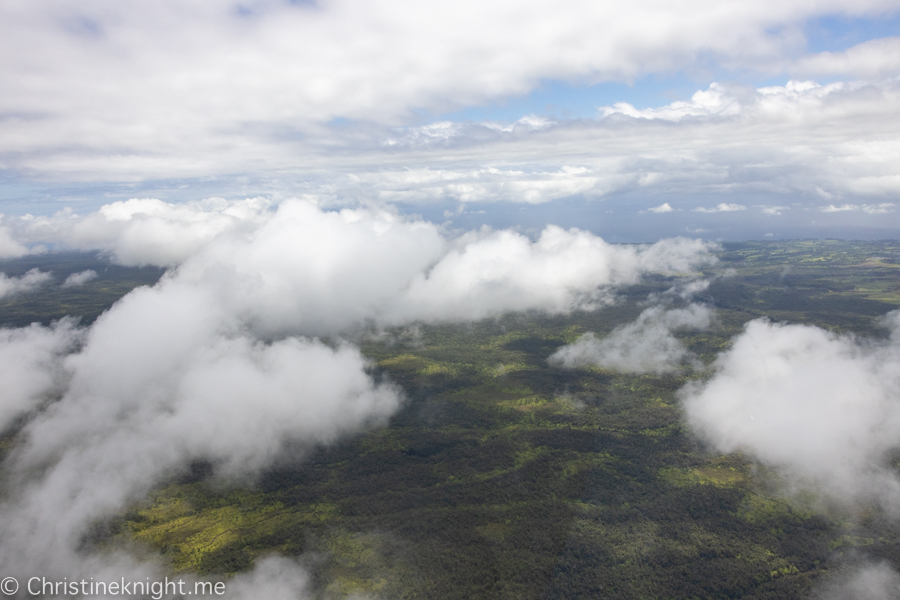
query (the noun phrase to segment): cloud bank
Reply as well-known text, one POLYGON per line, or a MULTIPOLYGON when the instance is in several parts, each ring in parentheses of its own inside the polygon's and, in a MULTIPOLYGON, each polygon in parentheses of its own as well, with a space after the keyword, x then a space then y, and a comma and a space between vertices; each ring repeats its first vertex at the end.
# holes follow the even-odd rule
MULTIPOLYGON (((644 203, 648 195, 711 195, 715 199, 699 211, 724 216, 750 203, 735 201, 742 194, 780 198, 766 203, 781 205, 800 202, 804 208, 850 205, 876 209, 900 192, 898 168, 900 126, 893 117, 900 108, 900 88, 896 79, 819 84, 812 81, 788 81, 785 85, 755 88, 718 83, 696 93, 692 100, 649 109, 637 109, 625 103, 601 108, 596 119, 546 120, 540 128, 499 129, 488 123, 457 123, 442 130, 442 137, 425 139, 409 129, 402 136, 384 134, 394 144, 386 149, 359 152, 352 170, 309 184, 309 190, 333 201, 363 196, 392 204, 425 205, 443 202, 543 204, 577 196, 595 200, 632 192, 644 203), (416 141, 404 143, 405 136, 416 141)), ((659 204, 680 208, 674 201, 659 204)))
MULTIPOLYGON (((186 471, 194 461, 208 461, 217 477, 230 481, 249 481, 289 449, 293 454, 387 420, 403 400, 400 390, 391 383, 372 379, 369 362, 343 336, 365 327, 425 321, 477 319, 519 309, 561 312, 598 305, 615 287, 632 283, 647 273, 685 273, 711 260, 706 243, 678 238, 640 247, 614 246, 587 232, 549 227, 535 241, 511 231, 480 230, 450 240, 433 224, 377 210, 324 211, 306 201, 284 201, 273 212, 252 206, 244 214, 231 215, 232 205, 173 207, 161 202, 115 203, 88 217, 64 215, 38 222, 30 231, 58 233, 65 240, 93 239, 115 259, 130 264, 163 264, 180 259, 154 287, 135 288, 83 332, 66 323, 8 331, 0 350, 20 357, 21 366, 11 361, 22 382, 1 396, 6 423, 20 419, 19 444, 11 450, 4 467, 6 494, 0 508, 0 570, 16 576, 101 577, 125 573, 154 574, 161 568, 126 554, 97 554, 89 544, 92 528, 145 496, 149 489, 186 471), (158 243, 186 230, 193 235, 178 252, 164 252, 158 243), (86 230, 98 235, 80 239, 74 232, 86 230)), ((283 574, 282 592, 304 578, 291 563, 274 559, 260 562, 255 577, 270 569, 283 574)))
POLYGON ((253 228, 263 222, 269 214, 269 202, 258 198, 235 201, 213 198, 179 204, 166 202, 153 198, 134 198, 129 200, 110 203, 87 215, 80 215, 66 209, 49 216, 7 217, 8 235, 21 250, 6 256, 17 256, 27 252, 26 246, 38 246, 41 250, 46 245, 65 250, 100 250, 109 254, 116 263, 128 266, 152 265, 166 267, 181 263, 223 232, 236 232, 253 228))

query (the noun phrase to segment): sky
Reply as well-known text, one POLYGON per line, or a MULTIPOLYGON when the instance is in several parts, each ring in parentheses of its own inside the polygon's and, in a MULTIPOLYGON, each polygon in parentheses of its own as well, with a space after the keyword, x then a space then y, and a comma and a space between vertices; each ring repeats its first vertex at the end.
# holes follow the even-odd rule
MULTIPOLYGON (((0 260, 58 249, 100 251, 115 264, 167 268, 159 283, 130 292, 87 328, 72 320, 0 331, 0 430, 19 427, 16 445, 4 461, 0 515, 0 571, 18 576, 158 578, 166 567, 154 557, 84 548, 85 535, 201 460, 214 464, 214 477, 248 486, 285 452, 330 442, 385 423, 405 400, 400 386, 374 377, 355 340, 373 329, 394 331, 420 323, 467 322, 519 311, 603 310, 624 287, 653 275, 680 276, 671 291, 648 300, 641 316, 602 338, 591 332, 548 357, 554 369, 598 365, 627 372, 664 373, 690 366, 705 376, 678 392, 688 426, 718 452, 740 450, 845 508, 874 503, 900 519, 900 479, 884 466, 900 430, 900 312, 882 317, 889 338, 868 341, 807 326, 751 321, 711 365, 702 366, 673 333, 715 327, 714 309, 703 301, 702 269, 715 261, 718 240, 826 237, 884 239, 900 234, 900 1, 604 2, 572 0, 427 3, 398 0, 248 1, 188 0, 139 3, 105 0, 0 3, 0 260)), ((274 587, 268 597, 303 598, 304 569, 290 558, 272 557, 234 580, 231 598, 253 597, 261 580, 274 587)), ((0 297, 39 293, 60 282, 36 268, 19 277, 0 273, 0 297)), ((874 564, 844 586, 893 585, 900 574, 874 564)), ((62 286, 81 286, 97 274, 87 270, 64 280, 62 286)))
POLYGON ((379 0, 157 2, 146 6, 105 0, 8 3, 0 8, 0 211, 7 221, 26 215, 50 215, 66 209, 85 216, 112 202, 151 197, 170 203, 264 198, 274 206, 286 198, 304 198, 330 208, 377 206, 463 230, 513 227, 534 237, 548 224, 587 229, 613 242, 651 242, 674 234, 720 240, 826 237, 873 239, 897 237, 900 139, 900 2, 884 0, 727 3, 704 0, 676 3, 644 1, 622 5, 581 0, 435 4, 379 0))

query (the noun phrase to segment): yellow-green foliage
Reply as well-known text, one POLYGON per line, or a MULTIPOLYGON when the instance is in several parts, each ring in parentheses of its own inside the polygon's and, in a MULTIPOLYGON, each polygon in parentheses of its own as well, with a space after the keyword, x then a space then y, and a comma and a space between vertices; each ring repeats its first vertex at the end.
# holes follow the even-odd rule
POLYGON ((875 538, 871 537, 852 535, 848 534, 839 536, 837 539, 832 541, 831 546, 831 550, 833 551, 841 547, 852 547, 850 548, 869 546, 875 543, 875 538))
POLYGON ((752 523, 764 523, 778 517, 782 517, 786 516, 800 518, 807 518, 813 514, 799 509, 795 510, 787 500, 769 498, 753 493, 748 493, 744 498, 738 511, 738 516, 752 523))
POLYGON ((289 510, 279 504, 268 501, 261 493, 237 492, 227 499, 225 505, 195 508, 189 499, 190 493, 199 493, 193 486, 174 486, 157 494, 156 501, 148 507, 136 510, 127 523, 133 539, 166 550, 175 571, 197 570, 205 555, 241 540, 249 533, 256 537, 271 533, 289 524, 323 522, 335 516, 335 506, 327 504, 318 504, 289 510))
POLYGON ((346 597, 352 594, 378 594, 388 583, 382 558, 380 537, 373 534, 355 534, 344 532, 335 532, 322 542, 322 548, 328 555, 328 564, 326 570, 329 582, 325 592, 328 597, 346 597))
POLYGON ((537 458, 548 450, 540 445, 535 447, 526 447, 517 452, 514 456, 514 463, 516 468, 519 468, 526 463, 537 458))
POLYGON ((695 485, 713 485, 721 487, 728 487, 746 484, 748 480, 746 474, 736 467, 707 466, 689 469, 665 468, 660 470, 658 476, 671 485, 678 487, 685 487, 695 485))

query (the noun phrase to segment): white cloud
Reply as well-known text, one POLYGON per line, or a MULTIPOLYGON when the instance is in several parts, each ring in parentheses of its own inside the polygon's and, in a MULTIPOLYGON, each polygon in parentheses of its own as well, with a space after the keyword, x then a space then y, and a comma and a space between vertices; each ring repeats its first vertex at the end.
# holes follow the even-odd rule
POLYGON ((413 279, 408 291, 396 306, 392 320, 418 318, 427 320, 481 318, 510 310, 540 309, 553 313, 567 312, 576 308, 590 309, 607 300, 608 288, 636 282, 645 272, 682 273, 692 270, 709 247, 700 241, 681 238, 663 240, 651 246, 641 247, 612 245, 587 232, 548 226, 536 242, 509 231, 493 232, 477 240, 450 251, 428 273, 413 279))
POLYGON ((13 258, 23 256, 28 253, 28 249, 24 246, 16 241, 7 226, 3 225, 3 220, 4 216, 0 213, 0 259, 13 258))
POLYGON ((762 213, 768 215, 776 216, 778 215, 782 215, 782 211, 790 210, 790 207, 786 206, 767 206, 762 208, 762 213))
POLYGON ((844 204, 838 206, 831 204, 820 209, 827 213, 862 211, 868 214, 886 214, 894 212, 895 203, 880 203, 878 204, 865 204, 861 205, 851 204, 844 204))
POLYGON ((845 204, 838 206, 831 204, 821 209, 822 211, 827 213, 840 212, 846 212, 859 210, 859 206, 852 204, 845 204))
MULTIPOLYGON (((282 557, 270 556, 258 561, 255 567, 251 572, 238 574, 229 581, 226 590, 225 598, 239 600, 255 600, 261 598, 269 600, 302 600, 312 597, 309 578, 304 568, 295 561, 282 557)), ((365 600, 361 596, 358 600, 365 600)))
POLYGON ((900 592, 900 575, 886 563, 865 563, 861 565, 855 565, 841 573, 840 569, 835 575, 816 586, 812 596, 815 600, 843 600, 849 598, 864 600, 890 600, 897 597, 900 592))
POLYGON ((886 214, 894 212, 895 203, 881 203, 876 205, 862 205, 862 210, 868 214, 886 214))
POLYGON ((150 198, 114 202, 105 205, 96 212, 81 216, 67 209, 50 216, 31 216, 7 218, 12 236, 21 244, 42 246, 47 243, 63 249, 108 251, 115 262, 129 266, 155 265, 166 267, 180 263, 218 235, 228 232, 235 233, 256 228, 269 214, 269 202, 258 198, 236 201, 227 201, 217 198, 179 204, 169 203, 150 198))
POLYGON ((647 209, 648 211, 656 213, 666 213, 673 212, 674 210, 669 203, 664 203, 660 205, 652 208, 647 209))
POLYGON ((816 75, 840 75, 861 78, 895 77, 900 75, 900 37, 886 37, 863 42, 840 52, 823 52, 806 56, 801 59, 794 65, 794 69, 798 72, 816 75))
POLYGON ((28 271, 26 274, 19 277, 9 277, 4 273, 0 273, 0 298, 17 294, 31 292, 48 283, 52 276, 50 272, 42 272, 37 267, 28 271))
POLYGON ((746 206, 741 204, 733 203, 719 203, 718 205, 712 208, 703 207, 699 207, 692 209, 695 212, 709 213, 724 212, 733 212, 746 210, 746 206))
POLYGON ((900 108, 900 83, 893 80, 871 84, 838 82, 826 85, 799 81, 758 89, 719 85, 707 89, 735 109, 727 115, 706 111, 702 102, 689 111, 695 116, 675 119, 652 118, 655 110, 675 114, 685 108, 673 105, 643 113, 642 119, 614 113, 600 120, 558 121, 540 130, 507 133, 471 123, 458 127, 452 145, 422 146, 402 156, 402 168, 391 167, 384 155, 359 154, 357 168, 350 182, 331 179, 321 186, 331 194, 350 196, 361 189, 385 202, 428 203, 447 199, 468 202, 508 201, 542 203, 576 194, 590 199, 637 190, 724 195, 742 191, 795 198, 798 194, 814 204, 820 199, 829 202, 848 195, 870 197, 872 207, 884 202, 881 197, 900 194, 900 143, 900 124, 893 117, 900 108))
POLYGON ((409 169, 398 172, 377 171, 356 175, 355 181, 364 184, 376 194, 381 201, 390 202, 424 203, 452 198, 461 202, 482 202, 509 201, 536 204, 576 195, 599 196, 610 191, 609 184, 601 180, 589 168, 563 165, 556 171, 531 171, 503 169, 492 167, 463 171, 440 169, 409 169))
MULTIPOLYGON (((675 370, 690 357, 690 353, 674 335, 673 331, 692 329, 705 329, 710 326, 713 316, 712 311, 704 305, 692 304, 685 308, 668 310, 661 306, 655 306, 647 309, 633 322, 613 330, 608 336, 601 338, 590 332, 585 334, 572 344, 564 346, 555 352, 549 359, 551 363, 567 368, 594 366, 636 373, 662 373, 675 370)), ((700 288, 689 292, 701 291, 700 288)))
POLYGON ((5 431, 17 418, 49 401, 63 389, 67 380, 66 371, 63 366, 63 358, 77 347, 82 335, 71 321, 63 320, 50 327, 43 327, 37 324, 22 329, 0 329, 0 380, 3 384, 0 388, 0 431, 5 431))
POLYGON ((637 110, 630 104, 624 102, 598 108, 602 117, 619 114, 633 118, 653 120, 678 121, 688 117, 735 116, 740 114, 742 109, 740 101, 719 84, 713 82, 708 90, 695 92, 689 102, 679 101, 657 109, 637 110))
POLYGON ((65 288, 72 287, 78 287, 84 285, 84 284, 97 278, 98 276, 97 272, 93 270, 87 270, 69 275, 65 280, 61 286, 65 288))
POLYGON ((885 321, 892 331, 890 342, 868 342, 838 335, 810 326, 773 324, 762 320, 750 321, 731 347, 716 360, 714 377, 706 383, 689 385, 681 394, 688 422, 719 451, 730 452, 741 450, 782 471, 796 487, 816 490, 831 500, 846 503, 877 502, 895 514, 900 513, 900 481, 887 464, 887 455, 899 445, 900 421, 900 312, 894 311, 885 321))

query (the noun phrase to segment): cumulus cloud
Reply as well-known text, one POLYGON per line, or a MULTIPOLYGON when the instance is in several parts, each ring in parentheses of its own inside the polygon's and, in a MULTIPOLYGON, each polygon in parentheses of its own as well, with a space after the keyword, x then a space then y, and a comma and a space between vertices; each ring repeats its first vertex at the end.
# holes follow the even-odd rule
POLYGON ((26 274, 19 277, 9 277, 4 273, 0 273, 0 298, 10 296, 15 294, 31 292, 39 288, 49 282, 52 277, 51 273, 41 271, 37 268, 29 270, 26 274))
POLYGON ((742 109, 741 100, 728 93, 727 89, 718 83, 714 83, 706 90, 700 90, 694 93, 690 101, 679 101, 660 108, 640 110, 627 103, 617 103, 612 106, 600 107, 600 113, 603 118, 618 114, 639 119, 656 119, 668 121, 679 121, 687 117, 734 116, 740 114, 742 109))
POLYGON ((662 107, 639 110, 626 102, 599 108, 602 117, 621 115, 644 120, 679 121, 700 118, 708 119, 714 117, 755 117, 784 115, 785 111, 794 110, 803 106, 811 107, 834 94, 851 89, 853 86, 840 82, 822 86, 813 81, 803 81, 789 80, 785 86, 762 87, 754 90, 741 87, 712 83, 707 90, 699 90, 694 93, 690 101, 678 101, 662 107))
MULTIPOLYGON (((288 449, 295 453, 384 421, 403 401, 398 387, 371 378, 367 359, 341 336, 372 324, 395 325, 420 320, 470 320, 514 310, 534 309, 558 312, 597 305, 612 288, 637 281, 644 273, 685 273, 711 260, 708 244, 679 238, 641 247, 614 246, 587 232, 548 227, 535 242, 515 232, 483 230, 448 240, 434 224, 376 210, 324 211, 306 201, 285 201, 273 212, 250 211, 249 219, 222 219, 222 210, 199 211, 220 228, 206 228, 187 219, 162 219, 161 226, 180 230, 188 220, 199 246, 154 286, 134 289, 94 322, 76 350, 65 345, 72 335, 66 325, 13 332, 9 339, 26 347, 9 350, 31 358, 20 389, 9 402, 9 418, 31 410, 5 468, 11 486, 0 508, 0 570, 15 575, 73 576, 155 572, 159 567, 126 555, 102 556, 82 549, 93 524, 111 517, 196 461, 210 462, 216 475, 231 481, 249 481, 288 449)), ((100 223, 114 233, 98 237, 110 253, 136 264, 163 262, 158 246, 145 242, 168 238, 156 227, 134 229, 131 237, 122 234, 145 204, 118 203, 86 217, 65 216, 75 223, 100 223), (108 225, 114 215, 123 215, 124 228, 108 225)), ((261 561, 258 573, 284 570, 287 583, 304 578, 283 560, 261 561)), ((164 216, 172 215, 166 204, 150 203, 164 216)), ((77 227, 55 229, 70 237, 77 227)))
POLYGON ((841 212, 854 211, 859 210, 859 206, 852 204, 846 204, 838 206, 832 204, 820 209, 824 212, 828 213, 841 212))
POLYGON ((97 272, 93 270, 87 270, 69 275, 63 282, 62 287, 66 288, 71 287, 79 287, 97 278, 98 276, 97 272))
POLYGON ((12 234, 7 226, 3 225, 3 220, 4 216, 0 213, 0 259, 13 258, 19 257, 28 253, 28 249, 14 239, 12 234))
POLYGON ((151 198, 134 199, 104 205, 98 211, 85 215, 79 215, 67 209, 50 216, 27 216, 8 218, 9 228, 19 243, 40 246, 51 244, 57 248, 75 250, 102 250, 108 252, 113 260, 119 264, 130 266, 154 265, 163 267, 176 265, 195 253, 199 248, 224 232, 237 232, 257 226, 264 221, 268 213, 269 202, 259 198, 231 201, 215 198, 178 204, 151 198))
POLYGON ((551 363, 566 368, 594 366, 634 373, 661 373, 676 370, 691 354, 674 335, 674 331, 690 329, 707 329, 711 323, 714 314, 708 306, 692 304, 685 308, 671 310, 658 305, 647 309, 633 322, 615 329, 607 336, 600 338, 590 332, 583 335, 575 342, 558 349, 549 359, 551 363))
POLYGON ((648 211, 656 213, 666 213, 673 212, 674 210, 669 203, 664 203, 660 205, 652 208, 647 209, 648 211))
POLYGON ((702 260, 710 260, 705 251, 710 247, 701 241, 682 238, 666 239, 645 247, 611 245, 590 233, 573 229, 568 231, 549 225, 536 242, 510 231, 494 232, 450 251, 427 273, 413 279, 407 293, 396 306, 398 311, 389 318, 421 318, 427 320, 446 318, 481 318, 509 310, 539 309, 555 313, 594 308, 607 299, 607 288, 636 282, 643 274, 651 272, 673 274, 690 272, 702 260))
POLYGON ((798 487, 820 491, 826 498, 839 503, 876 502, 896 515, 900 513, 900 482, 888 463, 888 455, 897 448, 900 425, 900 312, 892 312, 884 319, 892 334, 886 342, 860 340, 848 335, 838 335, 813 326, 776 324, 761 320, 750 321, 729 350, 720 355, 714 365, 715 375, 707 382, 688 385, 681 394, 688 422, 718 450, 725 452, 745 451, 771 467, 782 470, 798 487))

